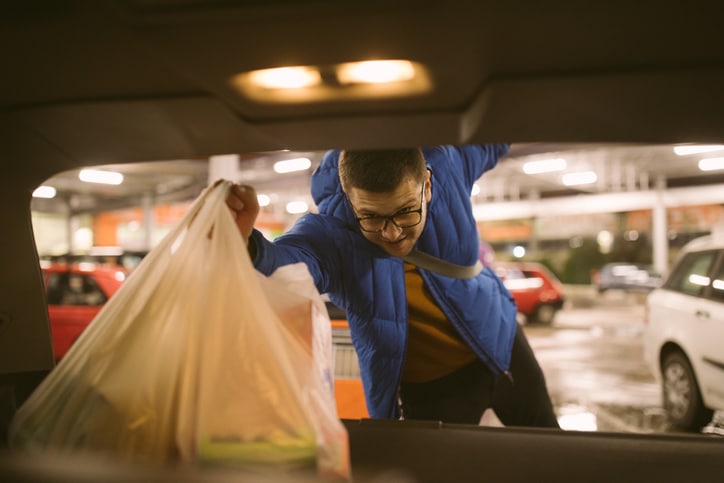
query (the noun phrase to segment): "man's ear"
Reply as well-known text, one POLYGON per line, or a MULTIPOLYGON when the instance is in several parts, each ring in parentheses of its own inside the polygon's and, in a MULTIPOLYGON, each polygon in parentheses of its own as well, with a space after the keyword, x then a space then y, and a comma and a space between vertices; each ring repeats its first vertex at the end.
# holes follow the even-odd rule
POLYGON ((432 185, 431 178, 431 173, 430 169, 426 169, 425 184, 425 198, 428 202, 431 200, 432 196, 432 192, 431 185, 432 185))

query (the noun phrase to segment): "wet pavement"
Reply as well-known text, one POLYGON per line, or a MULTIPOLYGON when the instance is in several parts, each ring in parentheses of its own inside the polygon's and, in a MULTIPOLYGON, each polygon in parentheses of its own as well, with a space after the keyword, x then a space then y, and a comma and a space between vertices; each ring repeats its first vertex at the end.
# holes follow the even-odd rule
POLYGON ((644 362, 642 352, 642 340, 644 328, 644 295, 613 291, 598 295, 592 287, 568 287, 569 299, 564 309, 557 314, 551 326, 525 325, 525 329, 532 347, 546 376, 549 392, 563 429, 643 433, 665 433, 676 432, 668 424, 661 406, 660 389, 653 376, 644 362))

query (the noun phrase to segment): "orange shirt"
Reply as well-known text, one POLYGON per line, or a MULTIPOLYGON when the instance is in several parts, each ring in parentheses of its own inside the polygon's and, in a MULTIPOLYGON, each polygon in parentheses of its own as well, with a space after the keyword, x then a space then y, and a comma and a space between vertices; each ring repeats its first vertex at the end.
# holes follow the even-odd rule
POLYGON ((405 263, 405 278, 407 290, 408 312, 408 334, 407 353, 402 378, 403 382, 427 382, 449 374, 478 358, 460 337, 456 330, 433 301, 431 294, 424 285, 422 277, 413 265, 405 263))

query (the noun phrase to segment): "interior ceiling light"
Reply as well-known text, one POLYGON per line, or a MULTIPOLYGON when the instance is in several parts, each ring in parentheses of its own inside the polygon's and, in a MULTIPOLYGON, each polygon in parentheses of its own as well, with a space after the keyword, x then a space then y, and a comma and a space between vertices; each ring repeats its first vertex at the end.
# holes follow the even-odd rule
POLYGON ((383 59, 314 66, 293 66, 250 71, 237 74, 230 79, 230 84, 244 96, 256 102, 278 104, 291 104, 351 100, 400 98, 425 94, 432 90, 432 84, 427 69, 421 64, 407 60, 397 59, 383 59))
POLYGON ((306 158, 295 158, 276 162, 273 166, 274 171, 281 174, 286 173, 305 170, 311 168, 311 163, 310 159, 306 158))
POLYGON ((409 81, 415 77, 415 68, 412 62, 405 60, 374 60, 370 61, 353 62, 340 64, 337 68, 337 75, 338 81, 342 84, 348 84, 365 83, 376 84, 409 81))
POLYGON ((709 171, 720 170, 724 169, 724 157, 719 157, 715 158, 707 158, 701 159, 698 163, 698 168, 702 171, 709 171))
POLYGON ((583 185, 588 184, 594 184, 597 180, 597 174, 593 171, 584 171, 586 172, 566 173, 562 178, 562 183, 567 186, 583 185))
POLYGON ((683 145, 679 146, 675 146, 673 149, 675 153, 680 156, 694 154, 724 150, 724 145, 683 145))
POLYGON ((322 79, 320 72, 315 68, 304 66, 288 67, 265 69, 253 71, 249 73, 249 81, 260 88, 269 89, 298 89, 320 84, 322 79))
POLYGON ((550 159, 526 162, 523 166, 524 173, 529 174, 536 174, 566 170, 567 165, 566 160, 562 158, 553 158, 555 159, 550 159))
POLYGON ((50 199, 56 197, 56 190, 53 186, 42 185, 34 190, 32 196, 36 198, 45 198, 50 199))
POLYGON ((84 182, 114 185, 120 185, 123 181, 124 178, 122 174, 117 172, 91 169, 82 169, 79 174, 79 179, 84 182))

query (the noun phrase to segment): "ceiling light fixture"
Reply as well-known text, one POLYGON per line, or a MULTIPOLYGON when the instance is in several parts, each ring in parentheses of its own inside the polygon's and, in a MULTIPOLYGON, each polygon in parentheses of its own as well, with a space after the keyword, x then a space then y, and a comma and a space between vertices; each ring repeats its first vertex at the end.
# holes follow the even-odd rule
POLYGON ((342 84, 356 84, 360 83, 371 84, 378 84, 409 81, 415 77, 416 73, 416 69, 412 62, 405 60, 373 60, 369 61, 353 62, 340 64, 337 68, 337 75, 338 81, 342 84))
POLYGON ((553 158, 555 159, 550 159, 528 162, 523 165, 523 171, 527 174, 536 174, 566 170, 567 164, 565 158, 553 158))
POLYGON ((297 89, 314 86, 320 84, 322 79, 320 73, 317 69, 306 66, 296 66, 257 70, 248 73, 249 81, 258 87, 266 89, 297 89))
POLYGON ((308 206, 306 202, 302 201, 293 201, 286 204, 286 211, 290 214, 300 214, 304 213, 308 211, 308 206))
POLYGON ((698 163, 698 168, 702 171, 709 171, 720 170, 724 169, 724 157, 719 157, 715 158, 707 158, 701 159, 698 163))
POLYGON ((230 85, 246 97, 257 102, 277 104, 290 104, 324 102, 346 100, 400 98, 426 94, 432 90, 433 83, 426 68, 421 63, 400 59, 385 59, 383 60, 370 60, 313 66, 292 66, 243 72, 233 75, 230 79, 230 85))
POLYGON ((566 173, 562 178, 562 183, 566 186, 572 186, 579 185, 592 184, 597 181, 597 174, 593 171, 584 171, 586 172, 566 173))
POLYGON ((42 198, 51 199, 56 196, 56 190, 53 186, 41 185, 33 191, 32 196, 36 198, 42 198))
POLYGON ((117 172, 91 169, 82 169, 79 174, 79 179, 85 182, 101 184, 118 185, 122 183, 124 178, 122 174, 117 172))
POLYGON ((306 158, 295 158, 276 162, 273 166, 274 171, 281 174, 286 173, 306 170, 311 167, 311 163, 310 159, 306 158))
POLYGON ((269 195, 263 194, 258 194, 257 197, 258 202, 260 207, 268 206, 271 202, 271 199, 269 195))
POLYGON ((679 146, 675 146, 673 149, 675 153, 680 156, 694 154, 724 150, 724 145, 683 145, 679 146))

